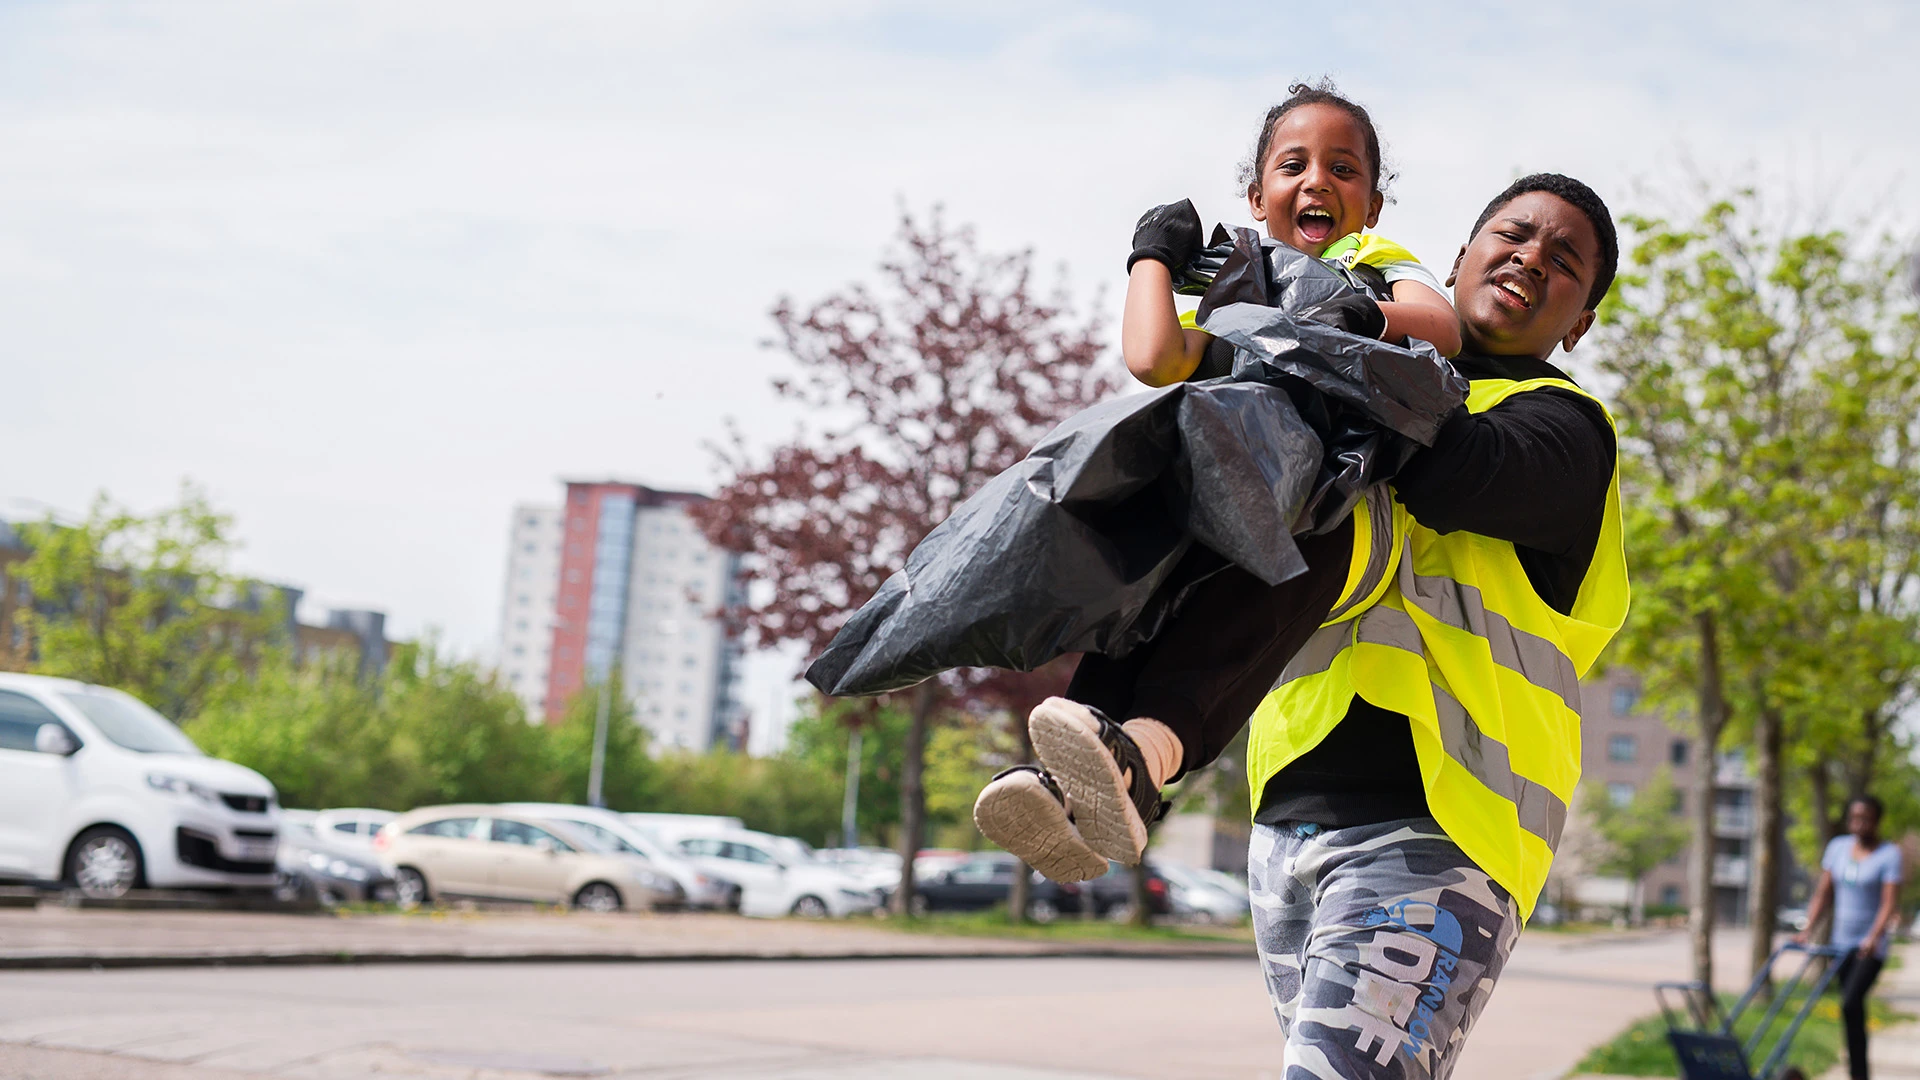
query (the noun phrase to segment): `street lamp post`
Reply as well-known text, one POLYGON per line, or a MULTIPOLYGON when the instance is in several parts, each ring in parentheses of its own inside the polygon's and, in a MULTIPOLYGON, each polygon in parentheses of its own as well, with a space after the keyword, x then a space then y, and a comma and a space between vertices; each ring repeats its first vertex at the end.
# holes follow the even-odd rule
POLYGON ((588 784, 587 802, 590 806, 602 808, 605 804, 603 794, 603 784, 610 704, 610 680, 603 675, 600 685, 588 784))
POLYGON ((842 846, 846 848, 857 847, 857 807, 862 747, 862 728, 855 724, 850 731, 848 749, 848 758, 842 816, 842 846))

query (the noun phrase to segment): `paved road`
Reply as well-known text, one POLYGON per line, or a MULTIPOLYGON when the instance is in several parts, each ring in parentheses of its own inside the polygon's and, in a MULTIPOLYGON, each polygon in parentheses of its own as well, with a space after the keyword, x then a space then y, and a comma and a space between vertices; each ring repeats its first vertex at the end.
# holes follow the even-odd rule
MULTIPOLYGON (((1277 1036, 1253 962, 1243 959, 988 959, 508 964, 0 972, 0 1077, 196 1080, 266 1077, 317 1080, 377 1075, 518 1080, 533 1076, 788 1078, 953 1077, 962 1080, 1060 1080, 1082 1077, 1276 1077, 1277 1036)), ((1678 935, 1588 943, 1541 934, 1524 938, 1457 1075, 1498 1080, 1559 1076, 1592 1044, 1650 1007, 1647 983, 1684 967, 1686 942, 1678 935)), ((1729 939, 1728 968, 1740 943, 1729 939)))

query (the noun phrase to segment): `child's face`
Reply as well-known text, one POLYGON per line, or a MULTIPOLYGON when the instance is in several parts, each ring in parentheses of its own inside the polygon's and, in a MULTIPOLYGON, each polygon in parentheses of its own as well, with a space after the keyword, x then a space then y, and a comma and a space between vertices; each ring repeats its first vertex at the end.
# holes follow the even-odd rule
POLYGON ((1570 350, 1592 324, 1595 315, 1586 306, 1601 258, 1599 240, 1591 222, 1577 207, 1548 192, 1528 192, 1503 205, 1461 250, 1447 283, 1454 291, 1454 302, 1468 347, 1488 355, 1523 355, 1546 359, 1557 345, 1570 350))
POLYGON ((1368 159, 1365 129, 1343 109, 1327 104, 1315 103, 1294 108, 1275 123, 1267 154, 1247 195, 1253 218, 1266 224, 1269 236, 1316 257, 1337 239, 1375 224, 1385 198, 1374 189, 1374 163, 1368 159))

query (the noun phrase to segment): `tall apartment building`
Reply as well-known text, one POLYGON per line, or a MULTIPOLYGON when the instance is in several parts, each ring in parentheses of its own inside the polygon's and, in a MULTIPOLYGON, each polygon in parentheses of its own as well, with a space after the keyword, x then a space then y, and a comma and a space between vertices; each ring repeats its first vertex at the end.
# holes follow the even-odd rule
POLYGON ((709 545, 685 512, 705 497, 617 481, 569 481, 562 506, 522 506, 515 508, 502 613, 499 668, 533 715, 556 721, 576 694, 599 685, 617 665, 640 722, 651 731, 655 744, 697 750, 719 744, 742 747, 747 719, 737 696, 743 651, 713 613, 737 599, 741 581, 737 557, 709 545))
MULTIPOLYGON (((1675 812, 1691 819, 1692 786, 1699 767, 1714 768, 1714 812, 1713 899, 1717 918, 1725 925, 1745 923, 1754 867, 1754 780, 1742 750, 1725 752, 1714 762, 1702 763, 1695 736, 1669 726, 1658 713, 1642 708, 1639 681, 1631 672, 1617 669, 1584 685, 1582 799, 1596 787, 1617 803, 1625 803, 1664 766, 1670 770, 1678 794, 1675 812)), ((1692 903, 1686 850, 1652 870, 1643 881, 1645 901, 1650 905, 1677 907, 1692 903)), ((1628 903, 1624 882, 1594 877, 1588 868, 1581 868, 1583 880, 1575 883, 1582 900, 1591 903, 1628 903)))

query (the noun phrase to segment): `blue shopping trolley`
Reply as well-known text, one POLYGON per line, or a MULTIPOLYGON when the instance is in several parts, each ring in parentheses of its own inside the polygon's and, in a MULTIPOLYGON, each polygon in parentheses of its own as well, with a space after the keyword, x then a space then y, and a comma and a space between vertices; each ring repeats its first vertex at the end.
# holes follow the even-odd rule
POLYGON ((1777 948, 1731 1011, 1724 1009, 1709 987, 1699 982, 1671 982, 1655 984, 1655 995, 1667 1024, 1667 1037, 1679 1061, 1681 1080, 1780 1080, 1787 1070, 1786 1056, 1796 1035, 1831 982, 1844 951, 1836 947, 1789 943, 1777 948), (1780 958, 1789 951, 1805 954, 1793 976, 1779 985, 1763 1016, 1743 1042, 1734 1032, 1737 1021, 1759 997, 1780 958), (1806 983, 1816 964, 1823 959, 1811 989, 1762 1058, 1759 1050, 1779 1020, 1785 1006, 1806 983), (1668 995, 1678 994, 1683 1008, 1676 1010, 1668 995), (1761 1062, 1757 1069, 1750 1064, 1757 1059, 1761 1062))

